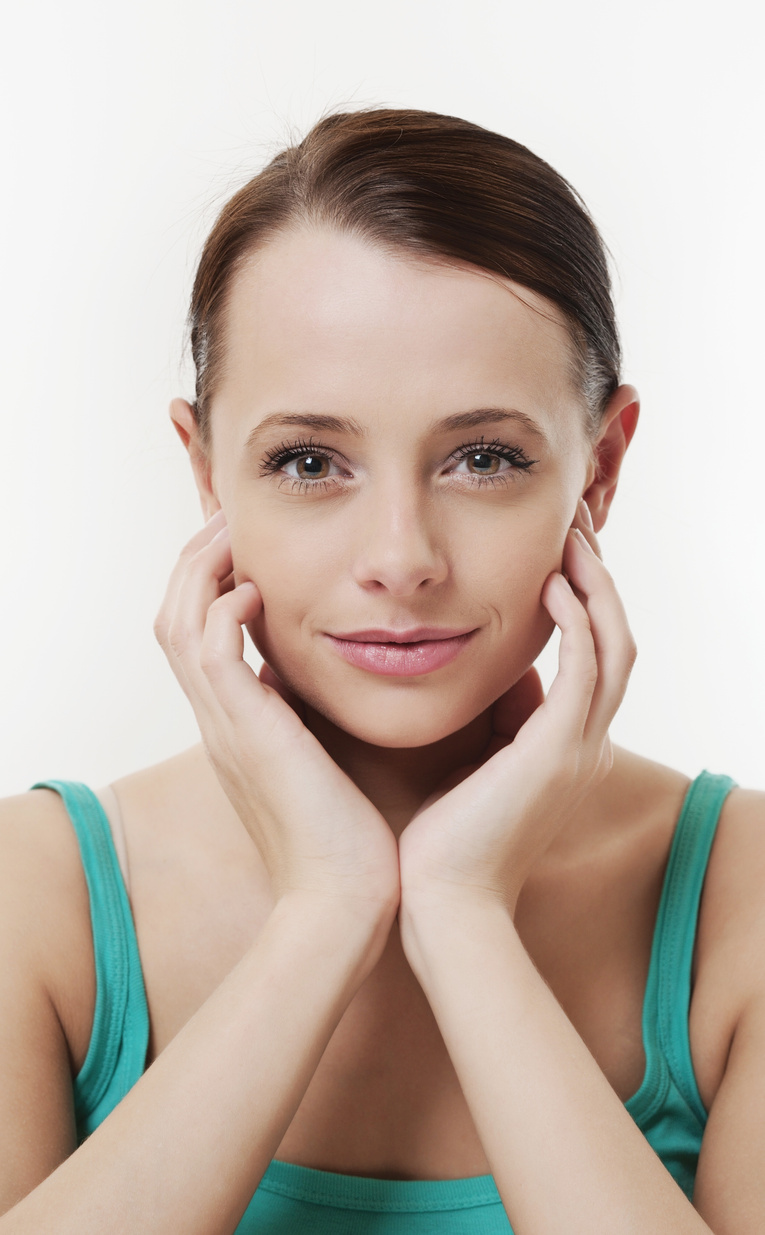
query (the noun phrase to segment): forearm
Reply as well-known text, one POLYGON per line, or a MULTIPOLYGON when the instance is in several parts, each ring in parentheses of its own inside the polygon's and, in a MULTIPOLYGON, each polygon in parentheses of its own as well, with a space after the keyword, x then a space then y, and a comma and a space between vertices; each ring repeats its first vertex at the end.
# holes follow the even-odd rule
POLYGON ((594 1232, 618 1232, 623 1235, 702 1235, 709 1230, 642 1135, 523 948, 510 915, 500 906, 469 903, 404 918, 402 929, 405 951, 431 1005, 459 1079, 509 1219, 517 1235, 590 1235, 594 1232))
POLYGON ((278 904, 248 953, 143 1075, 118 1106, 73 1155, 0 1220, 0 1235, 101 1235, 107 1230, 117 1235, 223 1235, 234 1230, 298 1106, 337 1023, 385 942, 387 925, 288 898, 278 904))

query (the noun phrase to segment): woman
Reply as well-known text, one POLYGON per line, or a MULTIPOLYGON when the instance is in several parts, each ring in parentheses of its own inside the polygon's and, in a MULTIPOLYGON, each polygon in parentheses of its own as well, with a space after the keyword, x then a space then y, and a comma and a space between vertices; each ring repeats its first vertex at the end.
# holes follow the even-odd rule
POLYGON ((197 397, 173 402, 170 416, 189 454, 205 520, 175 566, 154 630, 200 723, 201 744, 103 789, 50 780, 2 803, 2 1119, 0 1232, 31 1232, 478 1231, 552 1235, 563 1231, 756 1232, 765 1216, 765 1184, 756 1166, 765 1133, 760 1061, 765 1045, 764 795, 704 771, 695 779, 611 745, 607 729, 623 697, 636 651, 625 613, 597 546, 638 416, 637 391, 619 380, 620 351, 601 239, 576 194, 549 166, 510 139, 437 113, 380 109, 325 117, 297 147, 283 151, 224 208, 203 251, 190 308, 197 397), (561 630, 559 673, 545 699, 533 664, 556 626, 561 630), (243 658, 244 626, 265 660, 258 679, 243 658))

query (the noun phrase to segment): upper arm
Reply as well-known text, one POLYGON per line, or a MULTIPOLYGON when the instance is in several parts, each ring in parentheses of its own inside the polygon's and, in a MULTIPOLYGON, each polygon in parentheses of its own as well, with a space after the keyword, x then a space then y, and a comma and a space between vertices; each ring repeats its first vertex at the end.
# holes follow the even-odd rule
POLYGON ((740 795, 736 823, 736 854, 729 873, 731 915, 736 967, 741 976, 744 993, 723 1076, 710 1110, 699 1158, 693 1204, 715 1235, 760 1235, 765 1228, 765 793, 746 791, 740 795))
POLYGON ((735 1032, 724 1076, 710 1112, 700 1154, 694 1196, 694 1205, 716 1235, 760 1235, 765 1227, 765 991, 741 1015, 735 1032))
POLYGON ((73 1103, 71 1044, 64 1029, 54 987, 56 977, 64 989, 69 979, 82 972, 82 957, 71 964, 66 959, 69 950, 82 942, 82 894, 73 860, 72 838, 62 826, 60 810, 52 804, 50 791, 36 791, 0 801, 0 1214, 5 1213, 53 1171, 77 1147, 73 1103))

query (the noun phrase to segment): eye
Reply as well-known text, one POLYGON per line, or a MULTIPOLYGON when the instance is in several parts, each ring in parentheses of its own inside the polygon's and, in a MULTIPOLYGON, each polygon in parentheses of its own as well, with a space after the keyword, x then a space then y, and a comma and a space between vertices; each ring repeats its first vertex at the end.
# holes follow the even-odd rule
POLYGON ((284 463, 281 469, 288 478, 304 481, 326 480, 330 474, 330 469, 333 465, 333 461, 327 454, 316 452, 297 455, 294 455, 284 463), (289 472, 288 468, 293 466, 295 470, 294 474, 289 472))
POLYGON ((275 449, 268 452, 262 461, 260 475, 281 475, 281 482, 288 482, 292 491, 297 487, 299 493, 310 489, 320 489, 332 487, 336 482, 336 475, 330 476, 330 469, 333 465, 338 468, 333 452, 309 440, 300 440, 290 443, 283 443, 275 449), (288 467, 295 467, 293 472, 286 471, 288 467))
POLYGON ((520 473, 529 471, 538 460, 531 460, 520 448, 509 445, 496 439, 487 444, 482 440, 461 447, 455 456, 459 464, 466 463, 468 470, 460 474, 455 468, 455 473, 459 475, 467 475, 472 483, 506 484, 515 480, 520 473))
MULTIPOLYGON (((287 483, 291 492, 305 493, 311 491, 329 490, 342 483, 342 471, 335 452, 311 440, 301 440, 283 444, 267 453, 261 464, 260 475, 280 476, 280 488, 287 483)), ((496 439, 488 443, 482 439, 464 444, 450 458, 458 464, 449 474, 465 478, 472 485, 504 485, 516 481, 522 473, 530 470, 538 460, 529 459, 523 450, 496 439), (462 472, 457 470, 464 462, 468 470, 462 472)))

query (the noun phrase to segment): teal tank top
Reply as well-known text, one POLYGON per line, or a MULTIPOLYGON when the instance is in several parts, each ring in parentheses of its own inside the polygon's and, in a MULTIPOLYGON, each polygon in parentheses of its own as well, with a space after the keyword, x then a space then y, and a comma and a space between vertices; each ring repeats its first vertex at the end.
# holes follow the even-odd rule
MULTIPOLYGON (((706 1117, 693 1070, 688 1031, 692 959, 700 898, 709 855, 723 801, 736 783, 729 777, 704 771, 690 784, 675 829, 657 915, 642 1013, 642 1033, 647 1067, 641 1085, 624 1106, 690 1201, 706 1117)), ((143 979, 131 910, 106 816, 96 795, 84 783, 48 779, 31 787, 53 789, 62 797, 77 835, 89 893, 96 968, 96 999, 92 1034, 86 1058, 73 1084, 79 1144, 102 1122, 144 1072, 150 1029, 143 979)), ((513 1235, 492 1175, 444 1181, 401 1181, 343 1175, 274 1160, 269 1165, 234 1235, 317 1235, 348 1230, 361 1235, 513 1235)))

